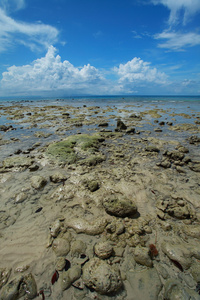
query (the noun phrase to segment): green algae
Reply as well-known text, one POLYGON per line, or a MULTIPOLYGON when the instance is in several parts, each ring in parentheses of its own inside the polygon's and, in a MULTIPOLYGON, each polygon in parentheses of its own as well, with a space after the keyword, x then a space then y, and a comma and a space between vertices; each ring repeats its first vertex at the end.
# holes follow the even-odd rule
MULTIPOLYGON (((48 147, 46 153, 52 160, 63 162, 70 164, 75 163, 78 161, 82 161, 82 163, 86 163, 90 165, 96 164, 102 161, 102 159, 97 159, 97 157, 95 153, 98 149, 100 145, 100 142, 104 140, 101 136, 95 134, 95 135, 82 134, 80 135, 76 135, 70 136, 66 139, 62 141, 51 144, 48 147), (92 159, 93 163, 90 163, 92 159)), ((99 158, 102 155, 98 155, 99 158)))

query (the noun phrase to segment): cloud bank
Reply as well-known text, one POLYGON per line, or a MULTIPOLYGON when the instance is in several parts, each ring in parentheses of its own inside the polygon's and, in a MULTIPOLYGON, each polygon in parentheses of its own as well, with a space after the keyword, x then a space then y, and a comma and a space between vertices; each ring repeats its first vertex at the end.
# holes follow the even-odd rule
POLYGON ((49 93, 74 94, 109 94, 132 93, 142 86, 148 88, 148 86, 154 84, 161 85, 165 83, 167 78, 166 74, 151 67, 150 63, 144 61, 139 58, 133 58, 132 60, 113 68, 110 70, 99 70, 89 64, 79 67, 73 66, 69 61, 65 60, 62 62, 60 56, 56 54, 57 51, 55 47, 50 46, 45 56, 34 61, 30 64, 21 66, 11 66, 2 74, 1 87, 2 93, 8 92, 11 94, 33 94, 49 93), (113 79, 107 79, 105 75, 109 73, 113 79))

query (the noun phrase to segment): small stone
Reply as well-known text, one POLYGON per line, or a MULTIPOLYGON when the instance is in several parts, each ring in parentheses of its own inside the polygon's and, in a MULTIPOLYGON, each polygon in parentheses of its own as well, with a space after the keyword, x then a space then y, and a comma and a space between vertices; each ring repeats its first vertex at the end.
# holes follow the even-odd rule
POLYGON ((25 202, 23 201, 27 199, 27 194, 23 192, 21 192, 15 196, 15 203, 20 203, 25 202))
POLYGON ((104 259, 108 258, 112 255, 113 251, 113 248, 110 242, 108 241, 104 242, 97 243, 94 247, 94 251, 97 256, 102 259, 104 259))
POLYGON ((80 278, 81 274, 81 266, 77 266, 79 265, 75 266, 71 268, 67 271, 66 272, 62 272, 61 279, 62 280, 61 283, 61 287, 63 291, 69 288, 73 282, 74 282, 78 279, 80 278))
POLYGON ((69 253, 70 249, 70 245, 68 241, 66 239, 62 238, 58 238, 53 241, 52 248, 57 256, 59 257, 61 256, 65 256, 69 253))
POLYGON ((33 176, 31 179, 31 186, 36 189, 42 189, 47 183, 47 181, 44 177, 40 176, 33 176))
POLYGON ((54 183, 57 183, 66 181, 68 177, 65 175, 59 172, 58 172, 54 173, 54 174, 50 176, 50 180, 54 183))
POLYGON ((61 224, 60 220, 56 220, 50 227, 50 232, 51 236, 55 238, 56 237, 57 237, 59 233, 61 228, 61 224))
POLYGON ((89 182, 88 181, 87 187, 88 185, 88 189, 92 192, 94 192, 99 189, 99 183, 97 181, 93 180, 89 182))
POLYGON ((152 267, 153 265, 153 263, 150 257, 149 252, 149 248, 143 247, 142 247, 138 245, 135 249, 134 256, 136 262, 142 265, 144 265, 148 267, 152 267))

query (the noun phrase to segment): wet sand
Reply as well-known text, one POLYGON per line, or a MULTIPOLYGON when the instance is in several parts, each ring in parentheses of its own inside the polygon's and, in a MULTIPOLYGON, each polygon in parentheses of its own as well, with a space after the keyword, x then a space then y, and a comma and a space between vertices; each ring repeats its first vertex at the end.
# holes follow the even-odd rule
POLYGON ((47 103, 41 106, 16 103, 9 106, 1 105, 0 150, 0 188, 1 192, 0 207, 0 299, 45 299, 81 299, 124 299, 128 300, 145 299, 200 299, 200 151, 200 112, 177 113, 175 109, 167 109, 153 105, 143 108, 127 105, 120 109, 114 106, 103 107, 83 105, 79 107, 61 104, 51 105, 47 103))

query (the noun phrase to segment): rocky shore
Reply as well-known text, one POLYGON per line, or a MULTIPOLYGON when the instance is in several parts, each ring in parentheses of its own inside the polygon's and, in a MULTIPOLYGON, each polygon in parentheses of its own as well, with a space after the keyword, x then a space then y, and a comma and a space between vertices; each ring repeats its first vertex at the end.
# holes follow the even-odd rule
POLYGON ((0 105, 0 115, 3 123, 0 127, 0 259, 0 300, 31 299, 66 299, 81 300, 98 299, 151 300, 200 299, 200 112, 177 113, 174 108, 169 110, 154 105, 144 109, 129 105, 119 108, 112 106, 101 107, 84 105, 77 107, 58 103, 52 106, 45 102, 43 106, 15 103, 8 106, 0 105))

